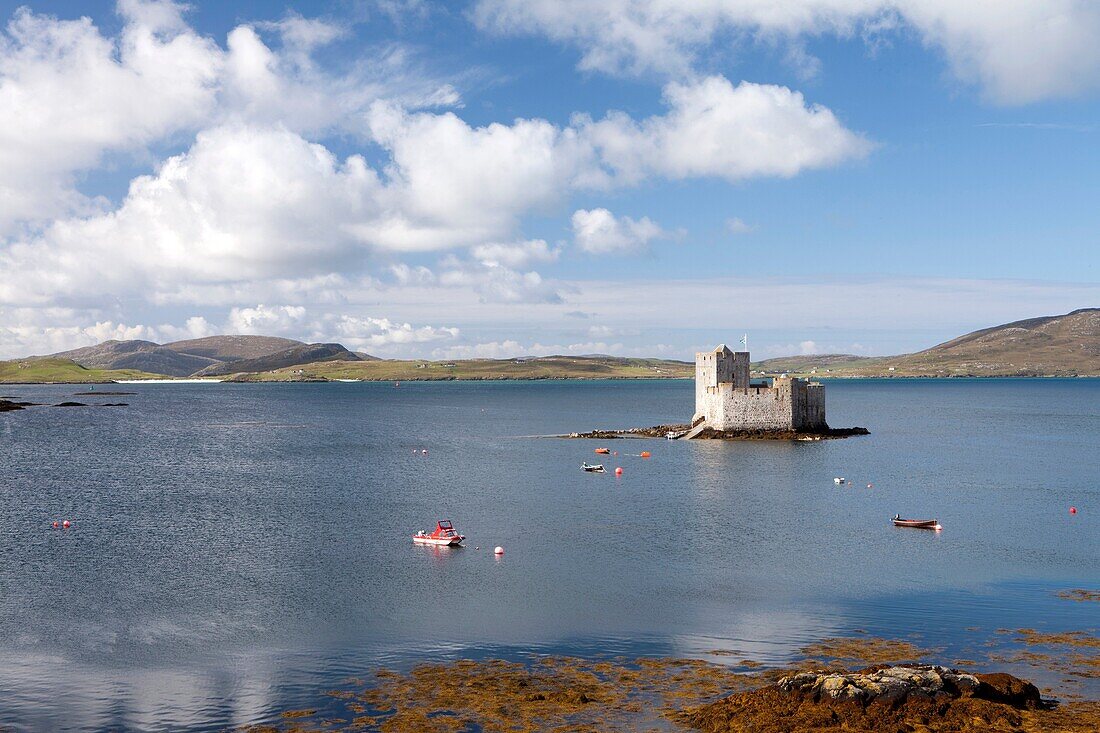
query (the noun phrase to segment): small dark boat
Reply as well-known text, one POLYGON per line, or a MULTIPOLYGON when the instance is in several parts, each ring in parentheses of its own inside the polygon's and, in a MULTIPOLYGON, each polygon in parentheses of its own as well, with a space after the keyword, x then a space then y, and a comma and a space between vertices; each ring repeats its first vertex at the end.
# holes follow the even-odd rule
POLYGON ((927 520, 907 519, 902 519, 899 514, 892 518, 893 525, 897 527, 903 527, 939 530, 943 529, 936 519, 927 520))

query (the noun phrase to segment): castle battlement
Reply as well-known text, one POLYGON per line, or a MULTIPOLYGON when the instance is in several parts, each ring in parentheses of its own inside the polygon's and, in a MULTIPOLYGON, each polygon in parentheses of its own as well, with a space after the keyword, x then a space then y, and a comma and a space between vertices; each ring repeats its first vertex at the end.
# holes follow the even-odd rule
POLYGON ((770 386, 751 384, 749 376, 749 352, 734 352, 724 345, 720 345, 712 351, 696 353, 696 405, 692 426, 703 424, 716 430, 814 431, 826 429, 824 385, 797 378, 778 377, 770 386))

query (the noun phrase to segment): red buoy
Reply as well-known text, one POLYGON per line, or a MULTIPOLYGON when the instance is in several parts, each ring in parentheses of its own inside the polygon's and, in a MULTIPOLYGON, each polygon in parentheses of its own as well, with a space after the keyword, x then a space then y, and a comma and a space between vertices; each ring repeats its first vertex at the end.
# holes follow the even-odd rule
POLYGON ((69 528, 71 525, 69 520, 64 520, 62 523, 62 527, 65 528, 69 528))
POLYGON ((1072 515, 1077 513, 1077 509, 1075 506, 1071 506, 1068 512, 1072 515))
POLYGON ((52 527, 54 528, 58 528, 59 526, 59 522, 55 520, 55 521, 52 522, 52 527))
POLYGON ((623 470, 620 466, 615 469, 615 474, 616 476, 620 476, 623 474, 623 470))

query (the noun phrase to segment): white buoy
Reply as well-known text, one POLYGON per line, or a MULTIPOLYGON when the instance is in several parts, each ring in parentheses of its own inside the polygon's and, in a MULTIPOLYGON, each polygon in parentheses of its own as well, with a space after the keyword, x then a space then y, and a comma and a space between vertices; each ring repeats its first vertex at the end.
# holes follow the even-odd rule
POLYGON ((494 554, 497 555, 502 555, 504 554, 504 550, 502 546, 496 546, 494 550, 494 554))

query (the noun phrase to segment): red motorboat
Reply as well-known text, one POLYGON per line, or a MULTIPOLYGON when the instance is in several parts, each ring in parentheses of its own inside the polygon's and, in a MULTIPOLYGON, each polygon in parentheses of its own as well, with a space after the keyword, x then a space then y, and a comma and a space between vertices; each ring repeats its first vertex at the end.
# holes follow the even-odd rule
POLYGON ((893 525, 897 527, 903 527, 929 529, 938 531, 943 529, 936 519, 927 520, 907 519, 902 519, 899 514, 892 518, 893 525))
POLYGON ((455 530, 450 520, 439 520, 434 531, 429 534, 423 531, 418 531, 412 538, 413 542, 417 544, 449 546, 458 546, 466 538, 455 530))

